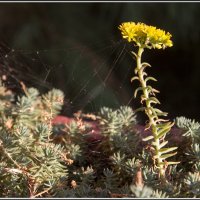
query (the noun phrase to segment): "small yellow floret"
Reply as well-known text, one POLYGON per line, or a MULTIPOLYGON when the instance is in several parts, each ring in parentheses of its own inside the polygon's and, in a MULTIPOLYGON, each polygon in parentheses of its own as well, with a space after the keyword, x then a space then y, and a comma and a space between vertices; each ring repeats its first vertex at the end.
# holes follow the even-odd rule
POLYGON ((122 23, 119 27, 120 32, 121 30, 122 37, 128 40, 128 42, 134 42, 137 44, 136 45, 148 48, 155 48, 159 49, 173 46, 173 44, 170 38, 171 38, 171 34, 169 32, 165 33, 166 32, 153 26, 149 26, 143 23, 137 23, 137 24, 133 22, 124 22, 126 23, 122 23))

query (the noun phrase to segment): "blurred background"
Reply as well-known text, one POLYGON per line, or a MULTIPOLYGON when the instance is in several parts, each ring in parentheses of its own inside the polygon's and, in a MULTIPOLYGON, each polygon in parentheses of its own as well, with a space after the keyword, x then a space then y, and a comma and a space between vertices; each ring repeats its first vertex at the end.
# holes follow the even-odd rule
POLYGON ((161 102, 160 109, 169 113, 168 117, 172 119, 178 116, 183 116, 194 119, 200 120, 200 107, 199 103, 200 97, 200 27, 199 23, 200 15, 200 3, 138 3, 134 2, 130 3, 64 3, 0 3, 0 37, 1 49, 0 47, 1 63, 0 69, 1 75, 6 79, 8 86, 19 93, 20 86, 19 82, 22 81, 28 86, 33 86, 38 88, 42 93, 52 88, 59 88, 65 93, 66 101, 62 114, 69 115, 79 110, 86 112, 98 112, 101 106, 105 106, 117 108, 121 105, 128 105, 136 109, 139 105, 139 101, 133 98, 134 89, 138 86, 137 82, 130 83, 130 79, 133 75, 135 62, 130 55, 130 50, 135 50, 132 46, 122 39, 118 27, 123 22, 129 21, 142 22, 165 30, 171 33, 174 47, 163 50, 146 50, 144 54, 143 61, 149 62, 153 67, 148 70, 148 74, 159 80, 154 86, 161 92, 157 97, 161 102))

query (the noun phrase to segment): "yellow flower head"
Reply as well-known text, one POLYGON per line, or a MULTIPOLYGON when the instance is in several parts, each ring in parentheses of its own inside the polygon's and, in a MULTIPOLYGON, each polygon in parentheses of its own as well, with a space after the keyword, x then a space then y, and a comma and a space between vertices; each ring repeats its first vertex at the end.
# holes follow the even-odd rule
POLYGON ((166 32, 153 26, 149 26, 143 23, 137 23, 137 24, 133 22, 124 22, 126 23, 122 23, 119 27, 120 32, 121 30, 122 37, 128 40, 128 42, 134 42, 138 45, 136 46, 141 46, 145 48, 155 48, 159 49, 173 46, 173 44, 171 40, 170 41, 171 35, 169 32, 165 33, 166 32))

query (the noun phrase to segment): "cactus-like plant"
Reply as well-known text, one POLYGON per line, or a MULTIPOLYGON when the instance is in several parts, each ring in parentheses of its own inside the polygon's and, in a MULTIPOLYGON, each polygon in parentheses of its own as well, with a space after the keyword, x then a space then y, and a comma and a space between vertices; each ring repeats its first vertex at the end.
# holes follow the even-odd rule
POLYGON ((146 62, 142 62, 142 54, 146 48, 150 49, 155 48, 159 49, 169 47, 171 47, 173 44, 171 40, 171 34, 164 31, 155 27, 144 24, 143 23, 125 22, 120 25, 119 28, 121 32, 123 38, 131 42, 138 47, 138 53, 131 52, 136 59, 135 77, 134 75, 131 81, 136 80, 140 81, 140 86, 135 91, 134 96, 136 97, 138 92, 141 91, 142 95, 140 96, 143 107, 138 110, 144 110, 149 120, 147 127, 147 129, 151 128, 152 135, 149 136, 143 139, 145 141, 153 140, 151 143, 153 147, 154 153, 155 166, 159 171, 158 173, 161 180, 165 180, 165 176, 166 166, 172 164, 176 164, 179 162, 172 162, 174 161, 167 162, 166 159, 176 154, 177 153, 173 151, 178 147, 173 147, 163 148, 167 145, 168 141, 165 140, 165 135, 169 132, 171 128, 174 124, 168 120, 162 118, 163 116, 167 116, 167 113, 163 112, 157 108, 154 107, 155 104, 160 104, 159 100, 156 97, 156 95, 159 91, 155 89, 147 83, 151 80, 158 81, 153 77, 149 76, 145 71, 146 68, 152 66, 146 62))

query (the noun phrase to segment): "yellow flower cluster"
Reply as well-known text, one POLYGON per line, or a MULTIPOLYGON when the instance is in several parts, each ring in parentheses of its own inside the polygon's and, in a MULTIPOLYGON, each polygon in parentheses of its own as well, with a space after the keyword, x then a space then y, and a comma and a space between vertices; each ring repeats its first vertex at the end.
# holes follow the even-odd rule
POLYGON ((137 23, 137 24, 133 22, 124 22, 126 23, 122 23, 119 27, 120 32, 121 30, 122 37, 128 40, 128 42, 135 42, 138 46, 142 46, 144 48, 155 48, 159 49, 173 46, 173 44, 171 40, 170 41, 171 35, 169 32, 165 33, 166 32, 153 26, 149 26, 143 23, 137 23))

